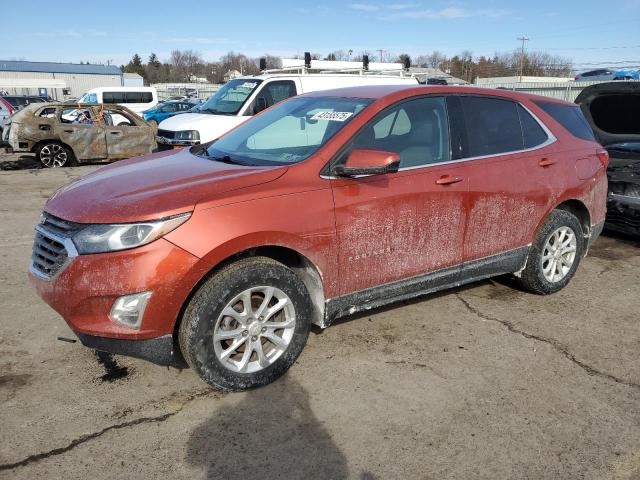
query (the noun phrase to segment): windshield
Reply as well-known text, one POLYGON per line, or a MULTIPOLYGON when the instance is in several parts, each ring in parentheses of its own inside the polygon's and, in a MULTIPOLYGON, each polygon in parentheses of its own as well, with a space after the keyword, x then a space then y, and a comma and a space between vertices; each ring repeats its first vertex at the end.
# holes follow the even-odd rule
POLYGON ((97 94, 93 93, 86 93, 79 99, 78 103, 87 104, 97 104, 98 102, 97 98, 97 94))
POLYGON ((273 107, 251 120, 241 125, 209 146, 206 151, 205 155, 221 160, 250 165, 283 165, 296 163, 305 159, 314 153, 367 106, 371 103, 371 99, 330 97, 298 97, 283 102, 273 107))
POLYGON ((255 89, 261 82, 261 80, 253 79, 238 79, 230 81, 225 84, 199 108, 200 113, 235 115, 241 108, 247 99, 255 89))

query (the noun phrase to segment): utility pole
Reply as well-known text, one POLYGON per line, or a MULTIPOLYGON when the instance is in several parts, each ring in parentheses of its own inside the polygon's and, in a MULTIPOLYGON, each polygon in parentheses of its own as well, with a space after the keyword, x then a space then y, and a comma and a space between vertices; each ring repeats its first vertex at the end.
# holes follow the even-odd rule
POLYGON ((525 42, 531 40, 527 37, 522 36, 516 39, 522 42, 521 47, 520 60, 519 77, 519 81, 521 84, 522 80, 523 72, 524 54, 524 50, 525 42))
POLYGON ((384 62, 383 55, 384 50, 383 49, 379 49, 378 51, 380 54, 380 62, 382 63, 384 62))

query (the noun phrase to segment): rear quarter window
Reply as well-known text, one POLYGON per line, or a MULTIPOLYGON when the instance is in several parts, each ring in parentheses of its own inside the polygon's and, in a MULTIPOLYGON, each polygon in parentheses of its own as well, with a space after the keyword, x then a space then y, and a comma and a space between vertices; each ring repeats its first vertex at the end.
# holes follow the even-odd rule
POLYGON ((547 141, 548 137, 545 131, 540 125, 525 108, 518 104, 518 114, 519 114, 525 148, 533 148, 542 144, 547 141))
POLYGON ((585 140, 596 141, 592 129, 584 117, 579 106, 566 105, 562 104, 542 102, 535 102, 537 106, 541 108, 575 137, 585 140))

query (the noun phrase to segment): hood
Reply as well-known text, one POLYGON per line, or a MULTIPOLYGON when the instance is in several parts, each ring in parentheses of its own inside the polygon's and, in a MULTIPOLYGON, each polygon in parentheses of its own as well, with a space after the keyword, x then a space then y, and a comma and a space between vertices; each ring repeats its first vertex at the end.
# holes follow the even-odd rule
POLYGON ((158 129, 173 131, 190 130, 197 130, 200 134, 200 142, 203 143, 216 139, 233 128, 252 117, 192 113, 185 113, 180 115, 170 117, 166 119, 159 124, 158 129))
POLYGON ((118 162, 95 171, 59 189, 46 203, 45 211, 66 220, 81 223, 126 223, 160 218, 193 210, 198 203, 212 198, 223 193, 273 181, 286 172, 287 167, 252 167, 229 164, 214 161, 192 155, 187 149, 152 154, 118 162))
POLYGON ((628 142, 640 142, 640 136, 640 82, 632 82, 617 81, 592 85, 583 89, 574 102, 580 106, 585 117, 590 124, 598 141, 605 147, 609 145, 628 142))

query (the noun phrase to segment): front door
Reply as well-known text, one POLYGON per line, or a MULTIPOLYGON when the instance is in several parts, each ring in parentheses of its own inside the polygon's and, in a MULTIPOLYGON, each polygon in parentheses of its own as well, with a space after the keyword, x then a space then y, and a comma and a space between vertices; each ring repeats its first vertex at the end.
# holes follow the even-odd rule
POLYGON ((455 163, 450 164, 451 154, 446 105, 443 97, 423 97, 402 102, 381 112, 355 136, 350 146, 339 161, 344 161, 351 148, 369 148, 399 153, 401 160, 399 172, 359 178, 332 180, 339 251, 341 295, 456 265, 462 261, 467 185, 463 167, 455 163))
POLYGON ((151 135, 148 127, 139 125, 138 121, 125 112, 119 111, 110 112, 106 107, 103 112, 105 117, 111 113, 111 121, 107 121, 105 126, 108 158, 113 159, 127 158, 146 154, 151 152, 152 146, 151 135))

